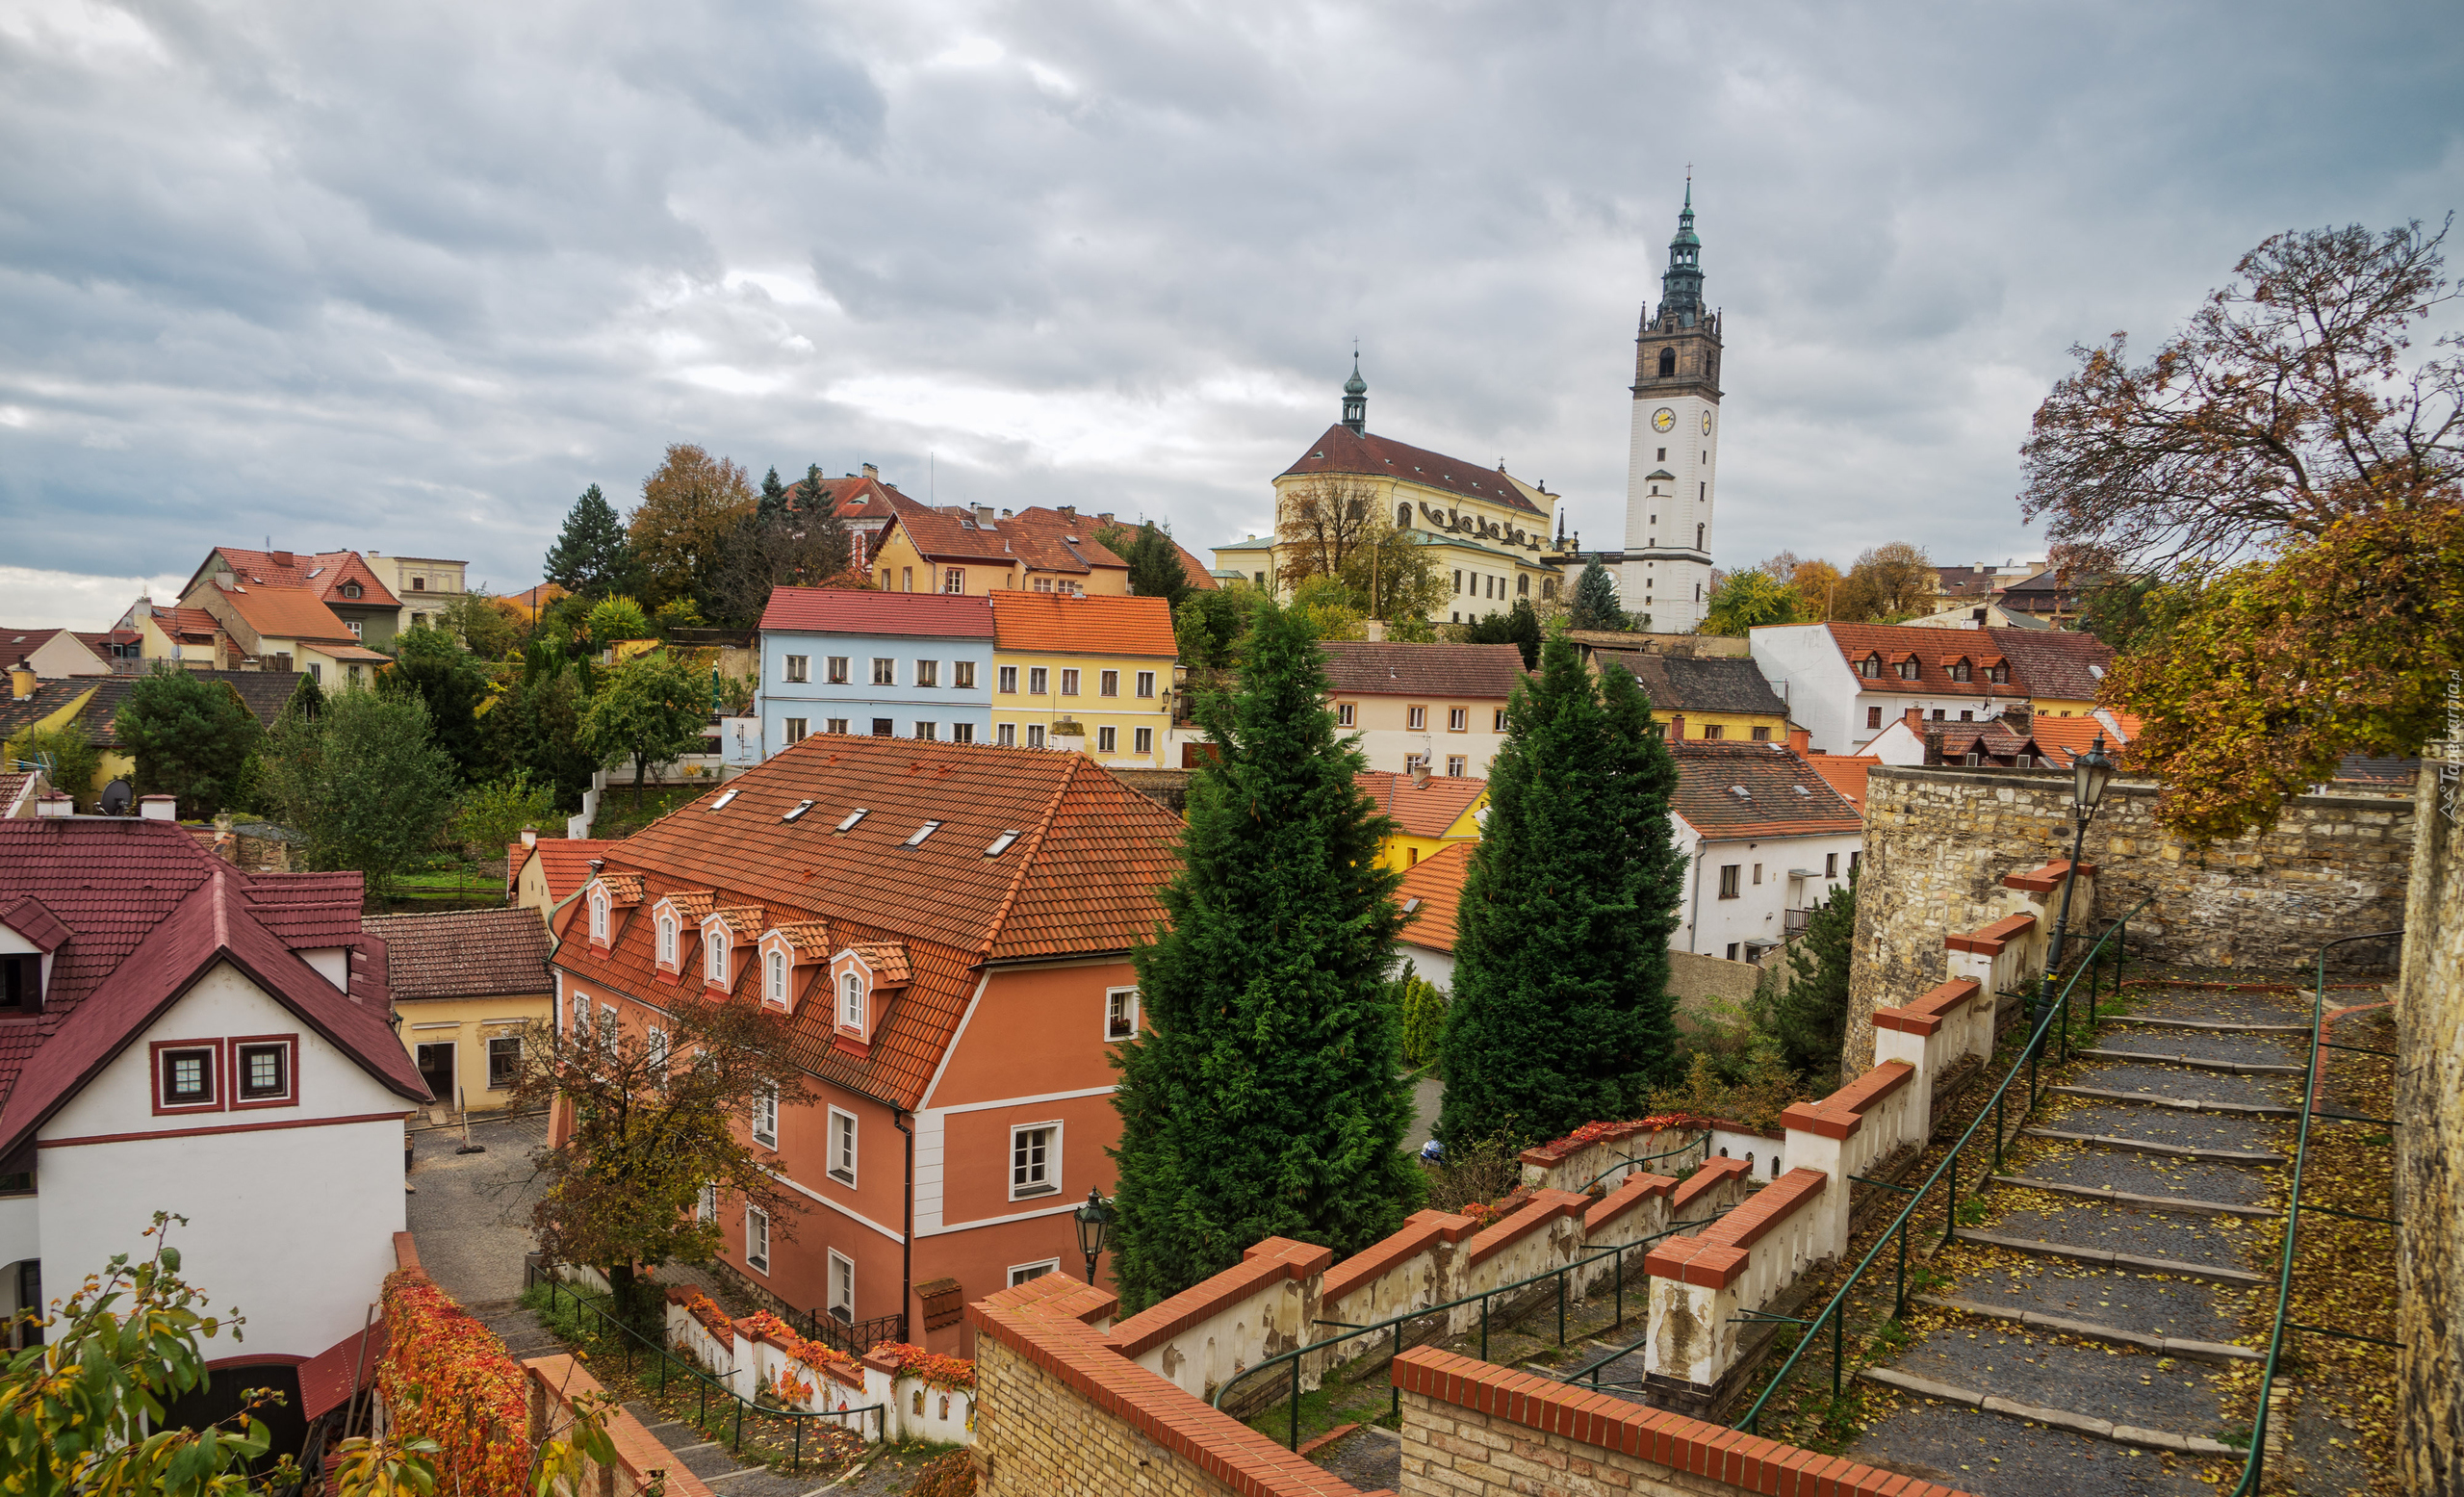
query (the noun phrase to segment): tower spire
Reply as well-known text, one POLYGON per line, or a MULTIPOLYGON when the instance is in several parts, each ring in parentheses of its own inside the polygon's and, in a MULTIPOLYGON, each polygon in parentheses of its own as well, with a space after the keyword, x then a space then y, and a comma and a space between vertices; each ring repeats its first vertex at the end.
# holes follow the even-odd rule
POLYGON ((1366 383, 1359 371, 1357 340, 1355 341, 1354 365, 1350 375, 1343 387, 1344 392, 1342 424, 1357 434, 1365 433, 1366 383))
POLYGON ((1702 288, 1703 274, 1700 264, 1701 244, 1694 228, 1694 212, 1691 206, 1691 169, 1689 165, 1678 231, 1669 244, 1669 266, 1663 276, 1662 321, 1674 318, 1678 326, 1694 326, 1703 312, 1702 288))

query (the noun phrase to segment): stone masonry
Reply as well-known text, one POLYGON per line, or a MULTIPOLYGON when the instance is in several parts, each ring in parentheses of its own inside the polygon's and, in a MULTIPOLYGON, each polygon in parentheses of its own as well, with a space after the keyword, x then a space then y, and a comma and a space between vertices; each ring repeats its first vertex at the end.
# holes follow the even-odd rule
MULTIPOLYGON (((2449 767, 2424 775, 2417 808, 2420 829, 2413 867, 2399 1002, 2399 1062, 2396 1097, 2399 1338, 2400 1458, 2407 1493, 2464 1493, 2464 1176, 2452 1142, 2464 1134, 2464 789, 2449 767)), ((2464 745, 2446 746, 2464 759, 2464 745)))
MULTIPOLYGON (((2303 795, 2292 801, 2270 833, 2199 848, 2169 834, 2155 821, 2156 785, 2116 781, 2086 837, 2085 861, 2098 868, 2095 918, 2112 919, 2152 894, 2156 902, 2130 924, 2130 951, 2135 958, 2191 965, 2281 970, 2305 965, 2326 940, 2401 924, 2416 816, 2412 802, 2389 798, 2303 795)), ((1873 1009, 1907 1002, 1947 979, 1945 940, 2002 917, 2001 877, 2012 869, 2069 858, 2071 847, 2070 773, 1878 766, 1868 776, 1864 853, 1860 878, 1843 1073, 1855 1075, 1873 1063, 1873 1009)), ((2389 949, 2364 942, 2330 956, 2347 969, 2387 966, 2389 949)))

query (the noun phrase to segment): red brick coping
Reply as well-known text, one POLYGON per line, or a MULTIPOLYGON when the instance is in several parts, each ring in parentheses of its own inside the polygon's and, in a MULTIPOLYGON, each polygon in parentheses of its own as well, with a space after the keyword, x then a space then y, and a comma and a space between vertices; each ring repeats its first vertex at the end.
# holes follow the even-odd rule
POLYGON ((1902 1059, 1883 1062, 1827 1097, 1813 1103, 1792 1103, 1782 1112, 1782 1120, 1788 1127, 1841 1141, 1859 1132, 1867 1111, 1891 1096, 1913 1077, 1916 1068, 1902 1059))
POLYGON ((1476 1218, 1425 1209, 1408 1216, 1402 1228, 1327 1270, 1322 1282, 1322 1304, 1331 1305, 1417 1254, 1442 1244, 1460 1243, 1477 1228, 1476 1218))
MULTIPOLYGON (((1098 1331, 1053 1308, 1067 1299, 1038 1296, 1005 1306, 997 1296, 969 1304, 965 1317, 981 1335, 990 1336, 1053 1376, 1099 1410, 1127 1424, 1242 1497, 1359 1497, 1359 1489, 1211 1407, 1118 1353, 1098 1331)), ((1055 1274, 1020 1289, 1034 1289, 1060 1277, 1055 1274)))
POLYGON ((2010 942, 2038 923, 2035 915, 2022 913, 2011 916, 1972 933, 1945 937, 1946 950, 1975 953, 1990 957, 1999 955, 2010 942))
MULTIPOLYGON (((2071 869, 2068 860, 2058 860, 2032 870, 2008 874, 2002 881, 2005 887, 2032 892, 2048 893, 2059 888, 2071 869)), ((2082 863, 2078 866, 2078 873, 2092 880, 2097 870, 2095 865, 2082 863)))
MULTIPOLYGON (((592 1483, 594 1490, 635 1493, 647 1490, 662 1473, 668 1497, 710 1497, 711 1489, 680 1462, 631 1412, 620 1407, 606 1412, 604 1430, 629 1481, 602 1487, 592 1483)), ((602 1393, 605 1389, 570 1355, 561 1354, 526 1359, 522 1364, 532 1382, 531 1406, 535 1412, 555 1413, 543 1407, 549 1399, 565 1407, 578 1395, 602 1393)))
POLYGON ((1243 1262, 1218 1274, 1114 1327, 1106 1340, 1117 1354, 1133 1358, 1230 1305, 1253 1296, 1271 1285, 1322 1273, 1334 1260, 1334 1250, 1272 1236, 1245 1250, 1243 1262))
POLYGON ((1591 1198, 1584 1194, 1553 1189, 1535 1190, 1524 1205, 1472 1238, 1466 1250, 1465 1265, 1476 1265, 1559 1218, 1583 1212, 1591 1205, 1591 1198))
POLYGON ((1963 978, 1943 983, 1912 1003, 1901 1007, 1881 1007, 1874 1012, 1876 1027, 1928 1036, 1938 1031, 1948 1015, 1982 993, 1981 984, 1974 978, 1963 978))
POLYGON ((1799 1167, 1790 1171, 1694 1235, 1671 1238, 1655 1247, 1644 1261, 1649 1274, 1708 1288, 1725 1288, 1742 1276, 1750 1260, 1750 1249, 1764 1235, 1826 1191, 1829 1178, 1826 1173, 1799 1167))
POLYGON ((1642 1201, 1655 1196, 1673 1195, 1681 1183, 1673 1177, 1639 1173, 1629 1175, 1616 1189, 1593 1203, 1583 1216, 1586 1238, 1620 1217, 1642 1201))
POLYGON ((1951 1488, 1808 1451, 1702 1421, 1426 1347, 1410 1349, 1395 1359, 1394 1378, 1402 1390, 1696 1476, 1771 1497, 1965 1497, 1951 1488))

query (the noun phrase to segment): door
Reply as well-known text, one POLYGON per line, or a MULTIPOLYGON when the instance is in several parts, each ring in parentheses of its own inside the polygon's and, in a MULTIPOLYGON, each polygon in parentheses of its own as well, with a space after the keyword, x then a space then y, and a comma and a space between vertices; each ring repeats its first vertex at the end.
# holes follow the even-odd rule
POLYGON ((458 1108, 455 1074, 455 1045, 451 1042, 419 1044, 415 1051, 419 1071, 438 1103, 449 1108, 458 1108))

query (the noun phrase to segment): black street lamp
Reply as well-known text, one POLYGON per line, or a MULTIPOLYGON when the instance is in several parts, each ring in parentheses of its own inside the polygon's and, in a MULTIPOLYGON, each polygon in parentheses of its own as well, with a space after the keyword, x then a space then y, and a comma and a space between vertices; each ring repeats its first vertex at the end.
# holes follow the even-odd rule
POLYGON ((1091 1285, 1094 1283, 1098 1258, 1105 1249, 1116 1216, 1112 1202, 1091 1187, 1088 1200, 1073 1212, 1080 1248, 1086 1261, 1086 1278, 1091 1285))
POLYGON ((2050 1002, 2052 983, 2062 962, 2078 868, 2084 854, 2084 836, 2117 769, 2112 760, 2103 751, 2103 736, 2098 733, 2089 751, 2074 761, 2073 808, 2075 824, 2073 855, 2066 869, 2061 912, 2054 929, 2040 993, 2041 1001, 2050 1002))

